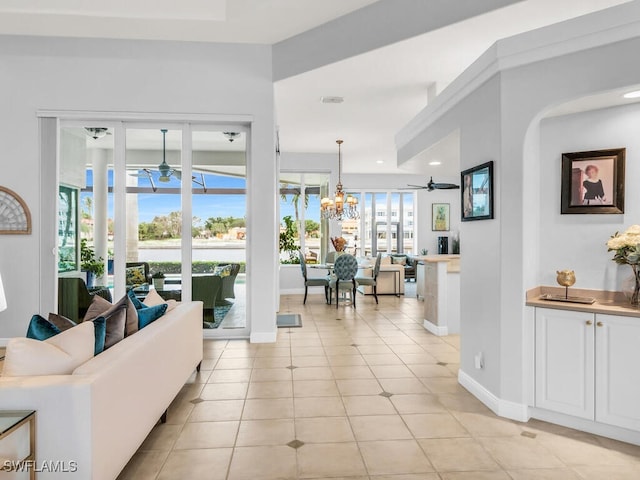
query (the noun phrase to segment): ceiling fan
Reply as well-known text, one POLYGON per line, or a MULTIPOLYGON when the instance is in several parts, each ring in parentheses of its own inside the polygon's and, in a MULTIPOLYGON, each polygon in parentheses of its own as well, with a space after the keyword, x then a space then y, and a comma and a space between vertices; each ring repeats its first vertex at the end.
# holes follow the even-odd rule
POLYGON ((85 132, 95 140, 99 138, 103 137, 106 135, 112 135, 108 128, 102 127, 85 127, 85 132))
MULTIPOLYGON (((173 176, 178 180, 182 180, 182 175, 180 171, 170 166, 166 161, 166 137, 167 129, 161 129, 163 136, 163 153, 162 162, 158 165, 157 170, 159 173, 158 181, 161 182, 166 183, 170 181, 170 177, 173 176)), ((132 173, 131 176, 146 177, 149 179, 153 192, 157 192, 157 188, 154 182, 151 169, 147 168, 143 168, 137 173, 132 173)), ((205 194, 207 190, 205 182, 204 176, 201 172, 199 181, 196 176, 192 176, 192 181, 197 184, 203 187, 205 194)))
POLYGON ((429 191, 432 191, 436 189, 460 189, 459 185, 454 184, 450 183, 437 183, 433 181, 431 176, 427 185, 414 185, 408 184, 408 188, 409 187, 416 189, 425 189, 429 191))

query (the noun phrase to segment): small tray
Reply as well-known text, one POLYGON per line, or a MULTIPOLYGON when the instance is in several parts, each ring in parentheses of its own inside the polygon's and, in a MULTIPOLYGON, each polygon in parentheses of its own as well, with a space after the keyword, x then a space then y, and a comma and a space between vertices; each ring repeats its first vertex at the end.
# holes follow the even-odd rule
POLYGON ((579 297, 569 296, 567 297, 563 295, 544 294, 540 296, 541 301, 542 300, 555 301, 571 303, 590 304, 595 303, 595 298, 587 297, 579 297))

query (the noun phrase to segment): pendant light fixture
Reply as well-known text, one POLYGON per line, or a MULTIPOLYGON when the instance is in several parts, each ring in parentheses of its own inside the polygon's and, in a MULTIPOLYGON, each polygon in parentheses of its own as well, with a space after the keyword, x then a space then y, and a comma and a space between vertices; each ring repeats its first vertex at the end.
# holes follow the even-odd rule
POLYGON ((341 145, 344 140, 336 140, 338 147, 338 182, 336 186, 336 191, 333 200, 327 197, 321 199, 321 212, 322 218, 327 219, 340 221, 348 219, 353 220, 360 218, 357 209, 358 199, 350 194, 345 195, 341 181, 341 145))

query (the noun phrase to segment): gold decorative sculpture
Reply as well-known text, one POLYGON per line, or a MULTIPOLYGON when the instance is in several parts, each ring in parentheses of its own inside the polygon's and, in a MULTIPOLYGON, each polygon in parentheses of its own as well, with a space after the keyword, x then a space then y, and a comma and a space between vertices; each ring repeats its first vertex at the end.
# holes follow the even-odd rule
POLYGON ((576 281, 575 272, 572 270, 560 270, 556 271, 557 275, 556 279, 558 284, 565 287, 565 299, 568 299, 568 287, 573 286, 576 281))

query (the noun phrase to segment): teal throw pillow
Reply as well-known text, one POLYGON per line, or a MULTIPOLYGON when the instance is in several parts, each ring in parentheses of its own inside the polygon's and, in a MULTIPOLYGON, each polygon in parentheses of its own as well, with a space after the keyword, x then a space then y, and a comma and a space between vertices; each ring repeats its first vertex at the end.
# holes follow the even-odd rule
POLYGON ((26 335, 27 338, 43 341, 63 331, 55 325, 39 315, 36 314, 32 316, 26 335))
POLYGON ((140 330, 145 327, 165 314, 168 307, 167 303, 149 307, 145 307, 138 310, 138 326, 140 330))
POLYGON ((145 306, 136 296, 133 290, 128 290, 127 295, 133 304, 137 311, 138 310, 142 308, 145 308, 145 306))
POLYGON ((95 343, 94 350, 94 356, 104 351, 107 332, 107 320, 103 317, 99 317, 93 320, 94 326, 95 343))

